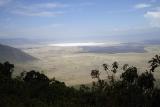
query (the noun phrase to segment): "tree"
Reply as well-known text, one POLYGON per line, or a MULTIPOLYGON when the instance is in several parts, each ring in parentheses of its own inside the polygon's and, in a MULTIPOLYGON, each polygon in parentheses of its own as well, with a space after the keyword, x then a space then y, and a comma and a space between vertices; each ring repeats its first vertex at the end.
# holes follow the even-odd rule
POLYGON ((117 61, 115 61, 114 63, 113 61, 112 68, 114 69, 110 70, 115 74, 117 71, 119 65, 117 61))
POLYGON ((79 91, 80 90, 82 92, 89 92, 90 90, 90 88, 85 85, 80 85, 79 91))
POLYGON ((148 89, 153 89, 154 85, 155 78, 154 78, 153 74, 149 72, 144 72, 146 73, 142 73, 138 78, 138 87, 139 85, 142 89, 146 90, 147 89, 150 90, 148 89))
POLYGON ((24 81, 29 83, 38 82, 49 82, 49 81, 48 77, 43 74, 40 73, 33 70, 31 71, 26 73, 26 74, 23 79, 24 81))
POLYGON ((160 56, 156 55, 154 55, 156 56, 152 58, 148 63, 150 63, 150 68, 151 66, 150 71, 150 72, 154 72, 157 67, 160 66, 160 56))
POLYGON ((138 77, 137 70, 137 68, 135 67, 130 67, 126 69, 124 73, 122 73, 121 77, 123 81, 133 84, 131 83, 134 83, 138 77))
POLYGON ((112 67, 113 68, 109 69, 109 65, 108 64, 104 64, 102 65, 107 74, 108 80, 111 82, 109 83, 113 83, 115 78, 115 73, 117 73, 117 70, 119 65, 117 61, 115 61, 114 63, 113 61, 112 67))
POLYGON ((100 74, 99 70, 92 70, 91 73, 91 77, 94 78, 98 78, 96 79, 100 80, 100 74))
POLYGON ((124 72, 125 71, 128 69, 129 65, 130 64, 124 64, 122 68, 124 72))
POLYGON ((3 63, 0 63, 0 74, 8 78, 11 78, 13 72, 14 66, 15 65, 8 63, 10 62, 4 62, 6 63, 1 64, 3 63))

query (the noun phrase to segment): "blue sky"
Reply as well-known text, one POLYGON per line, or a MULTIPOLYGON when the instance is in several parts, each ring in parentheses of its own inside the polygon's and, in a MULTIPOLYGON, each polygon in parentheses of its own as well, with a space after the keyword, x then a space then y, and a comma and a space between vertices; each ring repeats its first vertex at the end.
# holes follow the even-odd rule
POLYGON ((122 40, 126 41, 152 39, 160 39, 160 0, 0 0, 0 37, 3 38, 44 38, 56 40, 70 41, 75 40, 117 40, 121 41, 122 40))

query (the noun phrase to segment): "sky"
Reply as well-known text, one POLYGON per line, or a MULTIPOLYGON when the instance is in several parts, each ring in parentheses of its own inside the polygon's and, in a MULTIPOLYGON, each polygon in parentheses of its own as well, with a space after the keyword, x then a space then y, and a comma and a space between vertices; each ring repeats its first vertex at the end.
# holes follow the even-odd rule
POLYGON ((0 0, 0 38, 38 38, 51 39, 57 41, 59 40, 64 41, 90 41, 95 40, 100 41, 107 40, 128 41, 132 41, 154 39, 160 39, 160 0, 0 0))

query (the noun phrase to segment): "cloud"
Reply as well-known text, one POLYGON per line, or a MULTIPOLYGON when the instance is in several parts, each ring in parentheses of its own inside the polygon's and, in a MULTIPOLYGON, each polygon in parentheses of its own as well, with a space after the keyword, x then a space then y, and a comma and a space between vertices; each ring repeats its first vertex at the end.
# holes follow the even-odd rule
POLYGON ((63 14, 64 13, 59 11, 59 12, 45 11, 40 11, 36 12, 32 11, 26 11, 16 10, 18 11, 13 11, 12 13, 20 15, 29 16, 39 16, 43 17, 48 16, 46 17, 58 16, 63 14))
POLYGON ((11 13, 19 15, 30 16, 42 16, 46 17, 45 16, 49 17, 61 15, 64 13, 62 10, 59 9, 62 9, 68 6, 69 5, 57 3, 42 3, 44 4, 40 3, 42 4, 35 4, 27 6, 22 5, 20 6, 15 7, 11 13))
POLYGON ((147 8, 153 6, 151 4, 141 3, 140 4, 136 4, 134 7, 134 8, 139 9, 147 8))
POLYGON ((51 3, 47 3, 35 4, 27 6, 24 6, 24 5, 17 7, 23 9, 29 10, 33 9, 31 10, 38 10, 51 9, 63 8, 68 6, 69 5, 59 3, 55 3, 49 2, 51 3))
POLYGON ((40 8, 61 8, 69 6, 65 4, 55 3, 42 3, 44 4, 39 4, 33 5, 33 7, 40 8))
POLYGON ((150 21, 151 26, 156 27, 160 27, 160 11, 156 10, 158 11, 151 11, 145 12, 147 13, 143 16, 146 18, 150 21))
POLYGON ((0 6, 3 6, 9 3, 10 2, 12 1, 10 0, 0 0, 0 6))

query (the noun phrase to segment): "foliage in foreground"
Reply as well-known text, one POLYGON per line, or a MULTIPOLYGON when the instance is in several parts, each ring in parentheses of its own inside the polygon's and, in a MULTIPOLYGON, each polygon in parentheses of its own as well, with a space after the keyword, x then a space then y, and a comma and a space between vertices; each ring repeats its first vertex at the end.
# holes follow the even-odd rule
POLYGON ((43 74, 33 70, 29 72, 24 72, 19 76, 15 78, 12 78, 12 74, 14 71, 14 65, 8 62, 0 63, 0 107, 83 107, 140 107, 159 107, 160 95, 160 89, 154 88, 154 83, 155 79, 154 78, 153 73, 160 64, 160 56, 157 55, 149 61, 150 69, 140 74, 137 73, 138 71, 136 67, 130 66, 126 63, 122 68, 124 72, 120 75, 120 79, 116 80, 115 75, 119 70, 119 64, 115 61, 110 68, 106 63, 102 65, 106 73, 107 77, 106 79, 101 79, 99 70, 91 70, 91 77, 98 80, 93 83, 92 87, 88 87, 84 85, 81 85, 79 90, 74 89, 73 87, 69 87, 65 85, 65 83, 58 81, 54 79, 50 79, 43 74))

